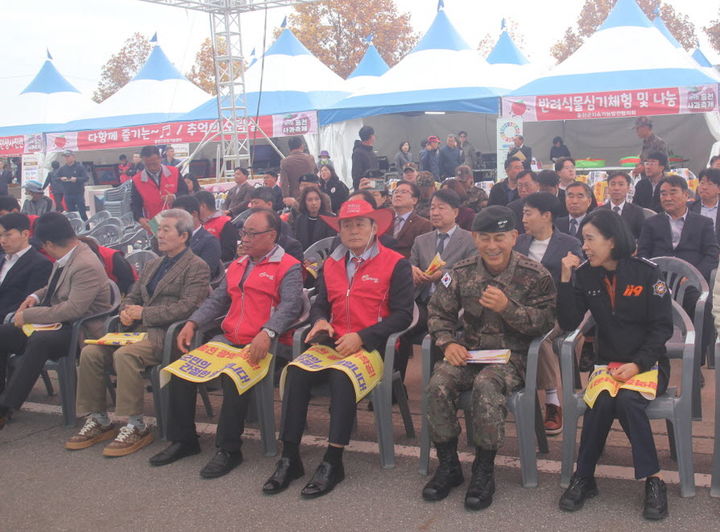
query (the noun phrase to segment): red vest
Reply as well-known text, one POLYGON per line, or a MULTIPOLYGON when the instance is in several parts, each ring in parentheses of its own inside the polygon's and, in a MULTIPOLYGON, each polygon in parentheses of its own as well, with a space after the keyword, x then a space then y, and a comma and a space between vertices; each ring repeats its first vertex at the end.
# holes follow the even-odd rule
POLYGON ((219 239, 223 228, 231 219, 230 217, 225 215, 215 217, 211 218, 203 223, 203 227, 210 233, 214 236, 219 239))
POLYGON ((135 174, 132 179, 134 186, 143 199, 143 206, 145 217, 149 219, 153 218, 160 212, 165 209, 171 208, 171 204, 167 204, 161 197, 170 194, 177 194, 179 175, 177 167, 168 167, 163 165, 161 171, 160 188, 155 183, 144 170, 135 174))
POLYGON ((336 339, 348 333, 357 332, 381 321, 390 314, 389 301, 390 282, 396 265, 404 256, 383 246, 377 241, 378 255, 362 263, 356 271, 350 284, 347 279, 346 266, 347 255, 336 261, 331 255, 323 264, 323 272, 331 314, 330 323, 334 329, 336 339))
MULTIPOLYGON (((225 335, 233 344, 246 345, 257 335, 270 317, 273 310, 280 302, 280 287, 282 280, 290 268, 299 263, 297 259, 284 252, 279 261, 265 259, 260 263, 255 265, 245 281, 241 290, 240 283, 250 259, 246 256, 231 263, 226 272, 227 290, 231 300, 231 306, 222 324, 222 328, 225 335)), ((292 331, 288 331, 279 339, 283 344, 290 345, 292 341, 292 331)))
MULTIPOLYGON (((114 272, 114 266, 113 261, 114 255, 121 252, 118 250, 102 246, 98 246, 98 251, 102 258, 102 260, 106 273, 110 279, 117 283, 118 281, 117 277, 114 272)), ((136 280, 138 279, 137 273, 133 267, 133 274, 136 280)))

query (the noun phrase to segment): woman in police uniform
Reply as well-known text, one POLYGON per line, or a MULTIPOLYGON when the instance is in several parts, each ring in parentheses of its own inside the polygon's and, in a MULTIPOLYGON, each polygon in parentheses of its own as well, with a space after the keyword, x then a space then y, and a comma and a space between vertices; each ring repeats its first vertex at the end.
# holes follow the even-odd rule
MULTIPOLYGON (((621 363, 610 372, 616 380, 624 381, 658 366, 657 396, 667 389, 670 368, 665 346, 673 331, 670 296, 655 264, 645 259, 633 257, 635 249, 634 238, 620 216, 608 210, 597 210, 588 215, 581 228, 584 240, 583 250, 588 260, 580 264, 580 259, 570 253, 562 259, 561 278, 558 291, 558 321, 563 330, 572 330, 579 326, 586 311, 590 311, 598 326, 598 364, 621 363)), ((636 391, 621 389, 614 399, 607 391, 601 392, 592 408, 587 409, 584 418, 576 470, 567 489, 560 499, 560 508, 567 511, 578 511, 587 499, 598 494, 593 472, 614 419, 618 418, 631 443, 636 479, 646 478, 643 516, 648 519, 662 519, 668 515, 666 489, 661 474, 650 424, 646 411, 649 401, 636 391)))

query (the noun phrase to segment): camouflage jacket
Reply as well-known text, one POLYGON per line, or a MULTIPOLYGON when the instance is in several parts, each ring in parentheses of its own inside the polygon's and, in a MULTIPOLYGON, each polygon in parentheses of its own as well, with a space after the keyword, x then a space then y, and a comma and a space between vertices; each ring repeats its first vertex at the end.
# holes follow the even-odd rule
POLYGON ((664 153, 667 157, 669 154, 666 142, 661 138, 652 133, 647 138, 643 139, 642 148, 639 156, 641 161, 644 161, 651 152, 659 152, 664 153))
POLYGON ((532 339, 545 333, 553 328, 556 317, 556 290, 550 273, 540 264, 518 253, 513 251, 508 267, 495 277, 486 270, 480 257, 472 257, 458 262, 440 281, 428 305, 428 330, 433 336, 437 345, 441 347, 451 342, 457 342, 469 349, 511 349, 514 358, 526 355, 532 339), (484 290, 491 285, 500 288, 509 299, 508 307, 501 313, 497 313, 482 306, 479 301, 484 290), (456 334, 459 325, 463 327, 459 339, 456 334), (461 309, 463 313, 459 319, 461 309))
POLYGON ((472 186, 468 192, 468 198, 463 205, 473 209, 477 213, 482 209, 483 203, 487 204, 488 200, 488 196, 486 192, 482 189, 476 186, 472 186))

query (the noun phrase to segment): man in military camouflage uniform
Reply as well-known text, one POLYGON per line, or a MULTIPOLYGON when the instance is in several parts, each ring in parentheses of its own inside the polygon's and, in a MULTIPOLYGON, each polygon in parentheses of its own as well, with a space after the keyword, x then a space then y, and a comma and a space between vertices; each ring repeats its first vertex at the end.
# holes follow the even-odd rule
POLYGON ((641 164, 646 160, 651 152, 660 152, 669 158, 669 154, 666 142, 661 138, 654 134, 652 121, 646 117, 639 117, 635 123, 635 129, 638 137, 642 139, 642 146, 639 158, 641 164))
POLYGON ((444 499, 452 488, 460 485, 464 480, 457 454, 457 444, 460 431, 456 410, 460 393, 472 391, 472 440, 477 450, 472 469, 472 476, 465 500, 466 509, 478 510, 491 505, 494 488, 494 462, 496 451, 503 445, 505 420, 507 412, 506 401, 515 388, 523 386, 528 348, 532 339, 552 329, 554 324, 556 291, 550 274, 545 267, 512 250, 518 233, 513 212, 505 206, 491 206, 482 210, 473 221, 472 230, 479 256, 460 261, 442 277, 428 306, 428 328, 436 344, 444 352, 444 360, 437 364, 426 392, 428 396, 428 418, 431 438, 436 447, 439 464, 434 476, 423 489, 423 498, 431 501, 444 499), (468 364, 468 349, 508 349, 512 352, 508 364, 468 364), (461 336, 456 335, 458 325, 463 325, 461 336), (460 324, 458 318, 460 310, 465 310, 460 324))

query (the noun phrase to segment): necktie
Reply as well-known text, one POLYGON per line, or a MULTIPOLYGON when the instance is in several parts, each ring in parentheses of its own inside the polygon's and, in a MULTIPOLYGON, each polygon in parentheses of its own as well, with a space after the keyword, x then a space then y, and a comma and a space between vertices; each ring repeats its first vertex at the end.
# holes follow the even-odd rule
POLYGON ((394 222, 394 226, 393 235, 396 239, 402 228, 404 220, 401 216, 396 216, 394 222))
POLYGON ((620 207, 618 206, 614 206, 613 209, 614 212, 619 215, 620 213, 620 207))
POLYGON ((56 289, 59 278, 64 268, 60 267, 55 270, 50 281, 44 298, 40 305, 43 306, 50 306, 52 296, 53 296, 56 289))
POLYGON ((573 218, 573 219, 570 220, 569 227, 570 233, 573 237, 577 235, 578 224, 577 220, 573 218))
POLYGON ((439 233, 438 236, 437 249, 437 253, 441 255, 445 249, 445 245, 446 241, 449 237, 450 236, 446 233, 439 233))

